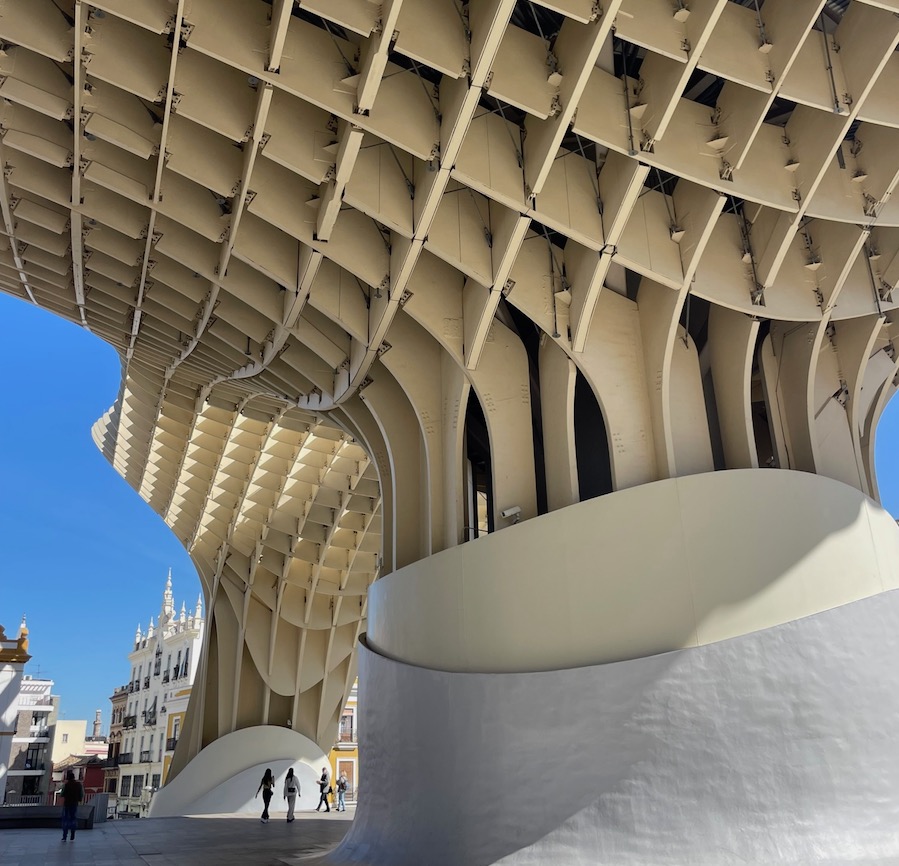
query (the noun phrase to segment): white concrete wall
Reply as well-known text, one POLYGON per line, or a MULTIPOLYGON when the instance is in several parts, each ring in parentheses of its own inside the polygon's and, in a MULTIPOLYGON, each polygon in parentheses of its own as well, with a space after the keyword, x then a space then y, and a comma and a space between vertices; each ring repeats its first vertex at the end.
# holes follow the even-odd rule
POLYGON ((858 490, 824 477, 790 471, 734 470, 666 480, 579 503, 432 556, 376 582, 370 590, 368 641, 379 653, 420 666, 459 671, 512 671, 547 670, 627 659, 727 639, 822 611, 899 586, 899 530, 890 515, 858 490))
POLYGON ((297 809, 314 808, 320 798, 317 783, 323 766, 328 766, 328 759, 314 742, 295 731, 275 726, 256 726, 236 731, 218 739, 201 751, 177 776, 154 795, 149 817, 168 817, 184 815, 229 813, 261 813, 263 808, 262 796, 255 796, 266 767, 271 769, 277 781, 269 814, 286 812, 286 802, 283 798, 283 784, 288 768, 292 767, 300 782, 301 792, 296 805, 297 809))
POLYGON ((549 866, 772 866, 778 864, 882 866, 899 863, 899 753, 895 732, 899 706, 899 592, 892 591, 766 630, 709 645, 636 660, 561 671, 497 674, 432 671, 393 661, 360 649, 360 755, 365 767, 366 791, 346 839, 319 866, 549 866))

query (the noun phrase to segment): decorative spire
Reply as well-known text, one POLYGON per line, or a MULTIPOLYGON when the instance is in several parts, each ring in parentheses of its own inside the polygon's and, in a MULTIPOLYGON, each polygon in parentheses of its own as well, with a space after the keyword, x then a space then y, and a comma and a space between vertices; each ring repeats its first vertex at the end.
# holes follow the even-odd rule
POLYGON ((140 623, 139 622, 136 630, 135 641, 136 642, 140 642, 142 635, 140 623))
POLYGON ((180 614, 180 622, 185 624, 186 620, 186 607, 185 602, 182 603, 180 614))
POLYGON ((174 608, 172 586, 171 568, 169 568, 163 599, 162 610, 160 616, 160 626, 164 625, 173 616, 174 608))
POLYGON ((195 614, 195 620, 200 621, 202 618, 202 594, 198 595, 198 596, 195 614))
POLYGON ((95 712, 95 718, 93 724, 93 737, 98 740, 102 734, 101 710, 97 709, 95 712))
MULTIPOLYGON (((27 653, 29 642, 29 631, 26 624, 26 617, 24 613, 23 614, 17 638, 17 652, 23 661, 27 661, 30 657, 27 653)), ((0 633, 2 633, 2 627, 0 627, 0 633)))
POLYGON ((147 636, 149 638, 153 636, 155 632, 155 627, 153 617, 151 617, 148 627, 147 636))

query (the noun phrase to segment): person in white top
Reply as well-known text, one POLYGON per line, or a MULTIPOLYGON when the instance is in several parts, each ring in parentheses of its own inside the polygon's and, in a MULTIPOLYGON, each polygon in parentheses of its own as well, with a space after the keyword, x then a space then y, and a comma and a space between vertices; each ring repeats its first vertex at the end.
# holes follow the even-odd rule
POLYGON ((289 823, 295 820, 294 813, 296 799, 300 792, 300 786, 298 778, 294 773, 293 768, 290 768, 285 779, 283 796, 288 802, 287 822, 289 823))

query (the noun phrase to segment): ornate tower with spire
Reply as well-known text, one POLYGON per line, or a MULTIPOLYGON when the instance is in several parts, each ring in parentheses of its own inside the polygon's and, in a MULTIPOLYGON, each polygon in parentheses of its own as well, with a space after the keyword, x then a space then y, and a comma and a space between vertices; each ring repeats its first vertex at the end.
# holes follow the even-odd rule
MULTIPOLYGON (((151 617, 146 631, 138 626, 134 648, 129 654, 131 677, 123 710, 118 754, 131 771, 124 774, 142 778, 146 788, 153 792, 164 784, 174 749, 182 731, 201 645, 204 625, 199 604, 196 617, 186 616, 186 604, 176 605, 173 590, 172 570, 168 569, 158 618, 151 617)), ((127 791, 119 786, 118 810, 138 812, 147 804, 141 797, 141 789, 127 791)))
POLYGON ((169 567, 165 588, 163 595, 163 600, 159 618, 159 625, 160 629, 165 628, 174 617, 174 605, 172 587, 172 579, 171 568, 169 567))

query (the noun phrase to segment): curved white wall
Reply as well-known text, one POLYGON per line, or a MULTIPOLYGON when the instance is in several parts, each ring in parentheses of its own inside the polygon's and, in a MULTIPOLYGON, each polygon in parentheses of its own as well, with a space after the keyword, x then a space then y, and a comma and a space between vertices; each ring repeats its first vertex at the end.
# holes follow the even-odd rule
POLYGON ((643 485, 564 508, 435 555, 400 570, 375 583, 369 591, 368 642, 378 652, 419 666, 457 671, 508 671, 549 670, 615 661, 714 642, 787 622, 899 586, 899 529, 888 513, 856 489, 824 477, 792 471, 748 469, 695 475, 643 485))
POLYGON ((899 709, 899 592, 892 591, 769 629, 704 646, 624 662, 532 673, 466 673, 426 670, 360 649, 361 758, 365 766, 366 791, 345 841, 319 863, 334 866, 741 866, 880 865, 899 863, 899 749, 895 733, 899 709))
POLYGON ((276 780, 275 794, 271 804, 270 813, 286 812, 282 783, 290 766, 300 781, 301 793, 296 804, 297 809, 314 808, 320 798, 317 783, 323 766, 328 766, 327 757, 312 740, 292 730, 274 726, 255 726, 236 731, 216 740, 204 749, 171 781, 154 795, 149 817, 171 817, 187 815, 245 812, 261 814, 263 807, 262 797, 254 797, 265 769, 271 768, 276 780))

